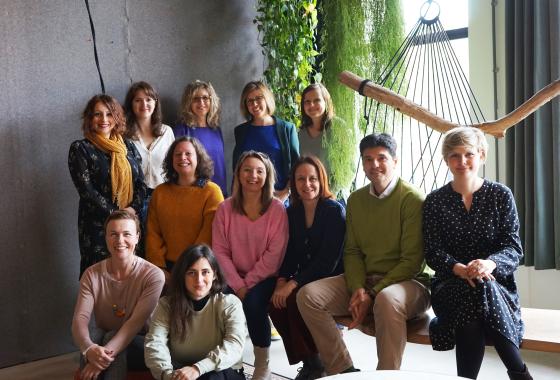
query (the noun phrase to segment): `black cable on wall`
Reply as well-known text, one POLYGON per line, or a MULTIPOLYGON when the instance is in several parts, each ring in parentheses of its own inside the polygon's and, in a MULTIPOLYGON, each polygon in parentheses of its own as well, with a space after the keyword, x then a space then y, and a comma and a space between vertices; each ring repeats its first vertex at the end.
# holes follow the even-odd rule
POLYGON ((99 62, 98 53, 97 54, 96 40, 95 29, 94 24, 92 18, 88 0, 85 0, 85 3, 87 10, 89 18, 92 35, 94 50, 94 56, 97 69, 99 76, 99 77, 101 88, 102 93, 105 94, 105 87, 103 77, 101 73, 99 62))

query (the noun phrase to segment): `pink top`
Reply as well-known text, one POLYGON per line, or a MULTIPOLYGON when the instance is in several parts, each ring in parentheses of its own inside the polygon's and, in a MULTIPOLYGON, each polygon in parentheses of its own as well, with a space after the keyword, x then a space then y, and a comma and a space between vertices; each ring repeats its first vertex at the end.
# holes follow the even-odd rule
POLYGON ((213 221, 212 238, 212 247, 229 285, 235 292, 244 287, 249 289, 263 280, 276 274, 284 257, 288 239, 288 228, 287 215, 283 205, 277 198, 273 200, 267 211, 256 220, 252 221, 246 216, 233 211, 230 197, 220 205, 213 221))
POLYGON ((106 331, 119 330, 105 346, 119 354, 130 342, 147 324, 150 317, 156 306, 164 284, 164 275, 161 269, 137 256, 135 266, 127 279, 120 281, 115 280, 107 271, 107 259, 95 264, 87 269, 82 276, 80 282, 80 287, 72 323, 72 332, 75 343, 82 352, 94 343, 90 337, 88 326, 92 313, 94 314, 97 327, 106 331))

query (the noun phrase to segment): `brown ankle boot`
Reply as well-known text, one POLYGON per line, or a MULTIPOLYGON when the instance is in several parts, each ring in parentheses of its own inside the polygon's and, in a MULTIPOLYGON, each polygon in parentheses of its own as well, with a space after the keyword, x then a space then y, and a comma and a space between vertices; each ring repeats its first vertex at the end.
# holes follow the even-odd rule
POLYGON ((523 372, 507 371, 510 380, 533 380, 533 378, 529 372, 527 366, 525 365, 523 372))

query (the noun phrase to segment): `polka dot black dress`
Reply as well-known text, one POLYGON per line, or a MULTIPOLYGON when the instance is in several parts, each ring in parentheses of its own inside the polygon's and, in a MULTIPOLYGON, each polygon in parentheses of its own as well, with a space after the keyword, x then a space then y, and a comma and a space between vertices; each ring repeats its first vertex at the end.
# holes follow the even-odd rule
POLYGON ((455 345, 455 330, 477 320, 483 321, 486 328, 495 330, 519 347, 523 333, 523 325, 514 273, 523 255, 519 235, 519 222, 513 196, 510 190, 504 185, 484 180, 482 187, 474 193, 471 208, 467 211, 462 200, 462 196, 453 190, 450 183, 428 195, 424 204, 424 217, 423 222, 426 262, 436 272, 432 284, 432 305, 436 316, 430 325, 430 337, 434 351, 451 350, 455 345), (464 280, 454 275, 452 269, 456 263, 466 264, 475 259, 490 259, 498 265, 492 274, 496 280, 479 283, 474 289, 464 280))

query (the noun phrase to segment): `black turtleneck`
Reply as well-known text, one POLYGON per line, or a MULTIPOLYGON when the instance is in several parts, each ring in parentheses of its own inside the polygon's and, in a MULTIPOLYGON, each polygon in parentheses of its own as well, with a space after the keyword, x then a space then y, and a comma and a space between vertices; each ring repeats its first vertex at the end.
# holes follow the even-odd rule
POLYGON ((209 300, 210 294, 199 300, 192 300, 193 304, 193 307, 195 311, 199 311, 203 309, 209 300))

